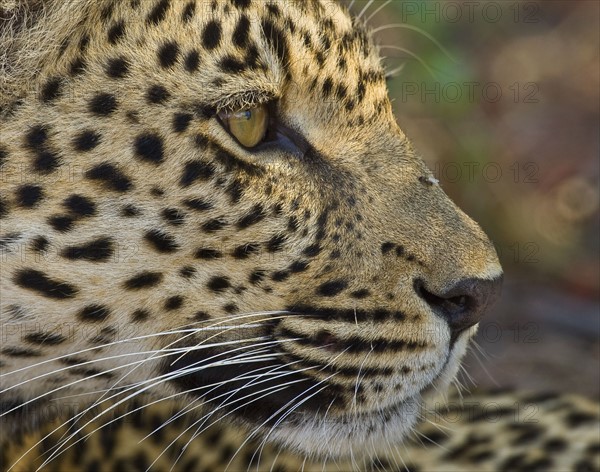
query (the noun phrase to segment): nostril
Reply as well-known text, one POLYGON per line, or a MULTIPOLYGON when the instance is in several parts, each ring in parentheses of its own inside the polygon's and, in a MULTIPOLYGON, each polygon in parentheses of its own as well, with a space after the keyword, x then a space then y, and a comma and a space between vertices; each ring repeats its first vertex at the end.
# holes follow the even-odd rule
MULTIPOLYGON (((415 283, 415 290, 419 296, 427 302, 431 307, 443 311, 444 316, 453 319, 468 309, 473 304, 469 297, 465 295, 460 295, 446 298, 442 296, 438 296, 426 289, 422 281, 418 279, 415 283)), ((452 321, 451 319, 447 321, 452 321)))
POLYGON ((425 283, 420 279, 415 279, 414 284, 414 289, 418 296, 428 304, 436 314, 446 320, 453 333, 453 339, 461 332, 479 322, 486 308, 500 292, 501 279, 494 280, 472 279, 463 279, 456 283, 449 289, 445 290, 441 293, 434 293, 426 288, 425 283))

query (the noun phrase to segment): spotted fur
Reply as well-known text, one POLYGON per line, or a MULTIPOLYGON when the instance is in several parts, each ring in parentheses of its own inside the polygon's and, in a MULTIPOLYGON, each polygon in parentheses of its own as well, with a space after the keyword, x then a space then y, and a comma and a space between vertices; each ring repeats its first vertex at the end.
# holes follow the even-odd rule
MULTIPOLYGON (((84 457, 53 456, 52 444, 64 447, 90 429, 85 418, 101 422, 118 410, 107 402, 79 417, 108 390, 113 402, 128 397, 134 384, 141 406, 158 401, 144 412, 132 438, 168 420, 159 400, 178 398, 179 412, 219 423, 199 436, 197 460, 207 460, 207 445, 218 445, 219 460, 254 461, 253 454, 237 458, 236 449, 255 452, 269 439, 264 453, 272 465, 279 445, 291 471, 300 466, 303 457, 374 459, 408 437, 421 412, 421 403, 452 381, 479 317, 497 290, 501 272, 493 246, 478 226, 446 197, 393 119, 383 67, 368 30, 335 1, 181 0, 44 2, 16 2, 14 20, 3 27, 2 114, 0 138, 2 245, 2 430, 25 435, 23 441, 3 449, 13 462, 30 443, 27 430, 45 434, 49 424, 74 417, 64 445, 53 435, 41 442, 49 459, 97 471, 123 456, 124 469, 145 470, 155 458, 121 438, 123 418, 98 433, 99 446, 87 448, 84 457), (239 145, 218 122, 217 113, 267 103, 271 112, 270 139, 251 151, 239 145), (246 439, 225 440, 244 431, 246 439)), ((161 452, 172 432, 159 429, 151 434, 161 452)), ((216 470, 192 462, 186 470, 216 470)), ((176 455, 157 459, 179 464, 176 455)))

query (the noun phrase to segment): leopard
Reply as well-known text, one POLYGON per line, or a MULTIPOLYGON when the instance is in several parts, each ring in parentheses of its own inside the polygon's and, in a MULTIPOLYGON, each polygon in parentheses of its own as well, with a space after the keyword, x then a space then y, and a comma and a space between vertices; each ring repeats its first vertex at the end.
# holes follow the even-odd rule
POLYGON ((397 123, 388 93, 386 69, 369 26, 338 0, 3 0, 0 4, 2 57, 0 91, 0 217, 1 279, 0 416, 2 470, 119 471, 380 470, 599 470, 598 403, 577 396, 474 391, 465 403, 451 387, 482 316, 500 295, 503 273, 493 244, 480 227, 451 201, 397 123))

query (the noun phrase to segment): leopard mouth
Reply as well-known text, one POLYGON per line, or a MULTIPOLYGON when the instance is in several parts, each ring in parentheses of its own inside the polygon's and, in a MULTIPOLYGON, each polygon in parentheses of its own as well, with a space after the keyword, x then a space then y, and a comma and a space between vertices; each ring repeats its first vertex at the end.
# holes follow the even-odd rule
MULTIPOLYGON (((337 430, 369 431, 373 433, 380 430, 388 421, 382 421, 382 417, 405 425, 413 424, 417 416, 422 393, 428 391, 433 381, 441 375, 442 368, 437 368, 422 379, 421 385, 394 395, 381 395, 376 401, 358 408, 349 401, 352 396, 348 383, 364 374, 382 382, 403 381, 398 371, 386 366, 356 367, 347 363, 314 362, 303 356, 297 356, 281 344, 270 349, 274 358, 254 360, 250 363, 230 361, 236 358, 236 354, 221 348, 192 351, 173 363, 162 365, 166 373, 175 374, 172 381, 180 391, 186 392, 209 405, 215 416, 229 416, 243 421, 254 427, 303 430, 311 423, 315 429, 320 421, 337 430), (332 381, 343 378, 346 384, 332 381), (189 372, 185 375, 176 375, 177 372, 189 372)), ((260 334, 274 342, 280 342, 284 338, 290 338, 290 333, 283 334, 279 322, 275 322, 262 329, 260 334)), ((335 356, 336 350, 344 348, 344 344, 337 343, 334 350, 323 349, 324 353, 335 356)), ((296 333, 294 339, 305 345, 313 342, 301 337, 296 333)), ((320 340, 327 346, 335 341, 334 337, 320 340)), ((335 316, 345 316, 338 311, 335 316)), ((383 316, 380 314, 369 314, 369 316, 383 316)))

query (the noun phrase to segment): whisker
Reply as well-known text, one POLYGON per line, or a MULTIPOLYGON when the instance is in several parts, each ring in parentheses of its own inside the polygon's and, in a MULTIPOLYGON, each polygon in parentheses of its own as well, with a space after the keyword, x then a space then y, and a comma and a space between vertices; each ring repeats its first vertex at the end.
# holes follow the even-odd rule
POLYGON ((359 13, 356 17, 358 19, 360 19, 366 12, 370 7, 373 4, 374 0, 369 0, 366 5, 359 13))
POLYGON ((417 32, 422 35, 429 40, 445 55, 454 63, 460 63, 453 55, 449 53, 445 47, 430 34, 426 31, 421 28, 409 24, 403 23, 397 23, 395 24, 391 24, 378 27, 373 30, 372 33, 373 34, 390 29, 405 29, 417 32))
MULTIPOLYGON (((205 321, 193 322, 174 329, 167 331, 133 337, 95 346, 81 350, 72 352, 23 367, 6 373, 0 374, 0 378, 20 372, 32 368, 38 367, 45 364, 89 352, 129 342, 143 340, 161 336, 165 336, 179 334, 188 334, 199 333, 203 331, 212 331, 214 326, 219 325, 216 323, 204 328, 191 328, 183 329, 184 327, 208 322, 214 319, 205 321)), ((286 316, 300 316, 304 315, 282 311, 275 311, 271 312, 261 312, 249 313, 235 317, 229 316, 218 317, 224 321, 232 321, 246 317, 257 316, 277 315, 282 318, 286 316)), ((277 318, 267 318, 266 321, 271 320, 277 318)), ((245 326, 243 325, 237 325, 237 328, 245 326)))
MULTIPOLYGON (((84 415, 93 408, 104 402, 111 400, 132 390, 137 388, 142 385, 154 382, 159 378, 168 377, 160 382, 157 382, 130 396, 115 405, 108 410, 102 412, 80 428, 68 438, 55 446, 53 448, 60 448, 63 443, 67 442, 91 422, 96 420, 105 413, 119 406, 122 402, 126 401, 164 381, 170 380, 170 375, 164 374, 163 375, 147 380, 139 382, 124 391, 119 392, 102 401, 101 403, 96 403, 76 415, 67 421, 76 420, 84 415)), ((25 452, 9 470, 10 470, 27 454, 37 446, 37 445, 57 431, 67 423, 65 422, 58 426, 25 452)), ((242 346, 226 353, 220 353, 205 360, 210 360, 213 358, 218 357, 224 354, 229 354, 237 350, 246 349, 254 347, 254 346, 242 346)), ((74 425, 62 435, 64 436, 68 434, 71 429, 75 427, 74 425)), ((136 363, 132 363, 117 368, 126 367, 136 363)), ((166 354, 159 357, 165 357, 173 354, 166 354)), ((204 367, 212 367, 215 365, 211 364, 204 367)), ((137 362, 144 362, 149 359, 145 359, 137 362)), ((51 457, 43 465, 53 458, 51 457)), ((88 378, 85 378, 80 381, 86 380, 88 378)), ((55 390, 60 390, 62 387, 55 390)))
POLYGON ((375 11, 368 16, 365 21, 366 23, 370 23, 368 22, 383 9, 390 4, 392 0, 386 0, 382 5, 378 7, 375 11))
MULTIPOLYGON (((226 470, 228 469, 236 455, 238 454, 241 449, 251 438, 257 434, 260 429, 270 420, 291 404, 299 397, 333 377, 337 374, 335 371, 334 373, 322 380, 298 395, 291 400, 273 414, 264 422, 262 424, 255 428, 254 432, 249 435, 240 446, 227 465, 226 470)), ((266 443, 270 435, 279 424, 296 409, 315 395, 327 387, 327 384, 324 387, 308 397, 286 412, 275 424, 264 437, 261 443, 262 444, 266 443)), ((317 370, 321 371, 332 365, 337 359, 350 349, 351 345, 327 362, 328 363, 317 370)))
MULTIPOLYGON (((271 390, 276 389, 275 392, 285 389, 287 386, 282 388, 282 385, 276 385, 247 395, 235 401, 237 402, 243 400, 249 397, 256 396, 268 390, 268 393, 257 398, 230 411, 221 417, 219 419, 204 427, 205 422, 216 412, 216 409, 211 411, 196 421, 174 439, 170 444, 165 447, 163 451, 150 466, 151 467, 170 447, 188 431, 193 428, 201 422, 202 422, 190 440, 183 449, 185 449, 191 441, 200 434, 215 424, 219 421, 233 413, 239 409, 244 407, 253 402, 273 393, 271 390), (204 428, 201 431, 200 428, 204 428)), ((291 375, 301 371, 297 371, 284 372, 282 376, 287 375, 291 375)), ((278 368, 284 368, 291 363, 282 366, 278 366, 278 368)), ((201 406, 197 404, 193 409, 199 408, 201 406)), ((223 403, 219 406, 223 407, 223 403)), ((228 391, 227 394, 231 394, 228 391)))
MULTIPOLYGON (((383 49, 389 49, 399 51, 409 55, 420 63, 434 79, 438 79, 437 75, 427 64, 421 57, 409 50, 405 48, 397 46, 391 45, 385 45, 380 47, 383 49)), ((394 75, 391 70, 389 75, 394 75)), ((401 66, 404 67, 404 64, 401 66)))

